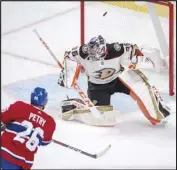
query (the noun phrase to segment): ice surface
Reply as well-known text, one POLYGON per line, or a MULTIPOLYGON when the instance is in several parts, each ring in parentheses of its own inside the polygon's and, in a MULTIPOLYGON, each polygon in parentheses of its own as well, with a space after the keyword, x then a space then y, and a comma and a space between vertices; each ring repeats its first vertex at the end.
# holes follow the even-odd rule
MULTIPOLYGON (((167 126, 154 126, 150 125, 139 110, 136 104, 127 96, 120 94, 115 94, 111 99, 114 106, 119 112, 117 114, 117 125, 113 128, 106 128, 92 127, 76 122, 65 122, 58 119, 59 111, 59 103, 68 95, 72 97, 78 97, 78 94, 72 89, 68 90, 58 86, 57 81, 59 70, 56 63, 41 44, 35 35, 32 31, 35 27, 38 30, 60 60, 62 60, 62 56, 65 50, 73 46, 78 45, 80 41, 79 34, 80 30, 79 19, 79 2, 2 2, 2 34, 12 30, 19 30, 2 36, 1 58, 2 60, 2 83, 1 87, 2 109, 17 100, 23 100, 28 102, 30 93, 33 88, 37 86, 42 86, 46 88, 49 93, 49 103, 46 110, 56 118, 57 126, 54 136, 54 138, 61 141, 89 152, 94 153, 98 152, 110 143, 113 147, 102 157, 98 159, 93 159, 53 143, 47 147, 41 147, 35 158, 34 169, 53 168, 79 168, 77 169, 86 168, 176 168, 176 101, 175 97, 169 97, 165 91, 166 87, 161 83, 159 87, 166 102, 171 106, 173 113, 167 126), (16 29, 58 13, 63 13, 54 18, 20 30, 16 29), (13 56, 18 55, 31 59, 32 61, 13 56), (53 65, 48 65, 37 62, 35 60, 46 62, 53 65), (71 12, 64 12, 69 10, 71 12)), ((119 39, 113 33, 117 29, 112 25, 109 27, 101 17, 99 25, 98 20, 108 6, 100 5, 99 8, 95 5, 91 5, 87 8, 88 21, 95 23, 102 28, 98 29, 88 26, 88 33, 86 37, 88 39, 101 32, 108 37, 108 41, 119 39), (100 12, 100 16, 93 14, 100 12)), ((115 7, 109 7, 108 18, 104 18, 108 22, 119 12, 123 14, 123 9, 116 10, 115 7)), ((81 75, 79 83, 86 93, 87 84, 85 75, 81 75)), ((148 72, 152 81, 157 78, 161 81, 168 81, 166 75, 160 75, 164 78, 160 78, 155 74, 148 72)), ((144 39, 148 42, 150 37, 140 37, 136 40, 143 45, 144 39)), ((135 33, 132 39, 127 33, 127 37, 120 37, 121 41, 122 39, 134 41, 135 33)), ((137 24, 141 22, 141 18, 138 18, 137 24)), ((144 31, 139 27, 138 31, 144 31)), ((128 33, 129 28, 125 28, 128 33)))

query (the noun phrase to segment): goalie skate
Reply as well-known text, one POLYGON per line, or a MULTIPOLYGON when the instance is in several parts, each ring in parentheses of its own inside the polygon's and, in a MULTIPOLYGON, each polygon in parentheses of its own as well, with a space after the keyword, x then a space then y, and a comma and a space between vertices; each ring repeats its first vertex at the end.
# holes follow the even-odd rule
POLYGON ((158 91, 155 87, 156 86, 152 86, 152 88, 153 92, 157 107, 156 110, 157 114, 157 118, 160 122, 161 123, 167 123, 168 120, 171 113, 171 109, 166 105, 164 104, 163 100, 158 91))

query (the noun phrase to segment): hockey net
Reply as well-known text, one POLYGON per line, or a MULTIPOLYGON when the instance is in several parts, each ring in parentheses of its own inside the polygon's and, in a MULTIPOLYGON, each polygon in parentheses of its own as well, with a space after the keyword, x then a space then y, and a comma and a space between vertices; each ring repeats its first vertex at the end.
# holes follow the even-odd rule
POLYGON ((108 43, 115 42, 123 42, 134 43, 143 48, 145 53, 147 53, 146 57, 142 58, 138 67, 143 70, 149 77, 153 82, 162 92, 167 93, 172 96, 176 93, 176 31, 175 33, 176 27, 175 15, 176 11, 176 4, 168 1, 141 2, 135 1, 112 1, 90 2, 86 2, 82 1, 80 5, 81 9, 81 44, 88 42, 88 40, 97 35, 103 35, 108 43), (106 11, 107 15, 103 15, 106 11))

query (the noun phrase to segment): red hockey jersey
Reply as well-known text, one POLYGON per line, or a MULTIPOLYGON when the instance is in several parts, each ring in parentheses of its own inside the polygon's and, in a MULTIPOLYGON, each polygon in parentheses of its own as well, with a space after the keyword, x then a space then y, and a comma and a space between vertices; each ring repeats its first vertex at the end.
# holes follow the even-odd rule
POLYGON ((2 123, 6 124, 6 128, 3 134, 2 135, 2 142, 1 149, 2 157, 12 163, 22 167, 25 169, 29 169, 33 166, 34 156, 37 151, 39 146, 48 144, 52 141, 52 137, 56 126, 54 119, 43 111, 29 104, 25 103, 21 101, 17 101, 8 108, 2 112, 1 111, 2 116, 2 120, 1 118, 2 123))

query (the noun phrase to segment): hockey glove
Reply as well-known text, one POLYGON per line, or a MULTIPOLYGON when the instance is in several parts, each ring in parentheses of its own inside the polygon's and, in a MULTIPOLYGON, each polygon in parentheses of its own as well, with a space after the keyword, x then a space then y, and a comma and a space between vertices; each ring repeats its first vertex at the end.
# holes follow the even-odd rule
POLYGON ((130 55, 131 64, 130 64, 128 68, 131 69, 136 69, 136 66, 138 62, 138 57, 140 56, 144 56, 144 55, 137 46, 136 44, 132 45, 131 44, 132 50, 132 51, 130 55))
POLYGON ((131 44, 132 50, 130 58, 133 58, 134 56, 138 57, 139 56, 144 56, 144 55, 141 51, 137 46, 136 44, 132 45, 131 44))

